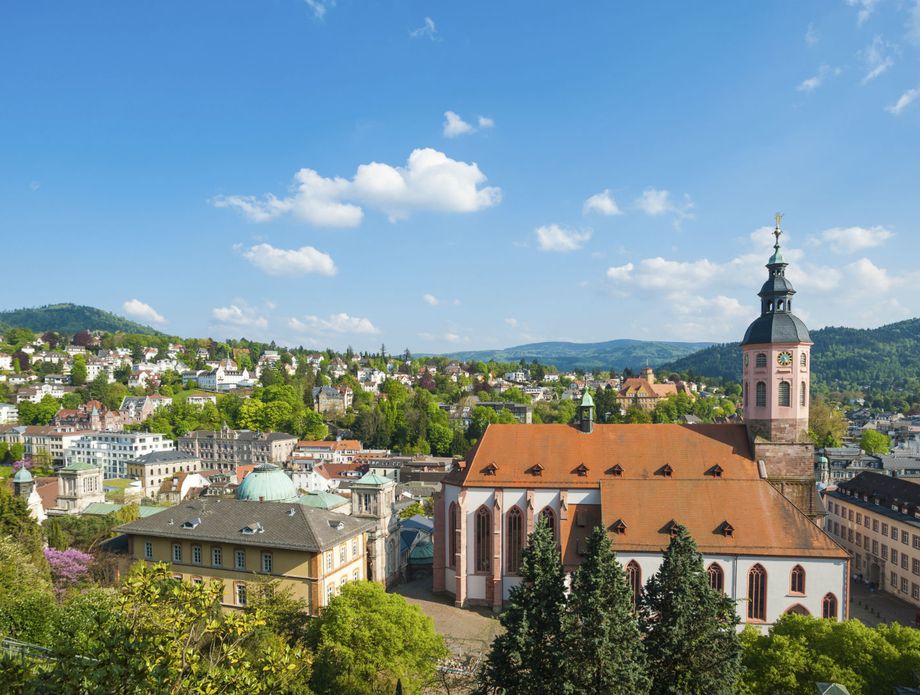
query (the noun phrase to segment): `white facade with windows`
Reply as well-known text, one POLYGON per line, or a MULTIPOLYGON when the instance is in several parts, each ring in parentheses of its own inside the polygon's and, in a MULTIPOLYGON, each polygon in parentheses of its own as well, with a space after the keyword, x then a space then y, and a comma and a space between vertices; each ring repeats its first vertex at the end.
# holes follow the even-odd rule
POLYGON ((85 463, 102 468, 105 479, 124 478, 128 476, 128 464, 146 454, 163 451, 172 451, 175 447, 174 443, 161 434, 138 432, 130 433, 124 432, 87 433, 75 441, 65 452, 65 460, 67 464, 85 463))

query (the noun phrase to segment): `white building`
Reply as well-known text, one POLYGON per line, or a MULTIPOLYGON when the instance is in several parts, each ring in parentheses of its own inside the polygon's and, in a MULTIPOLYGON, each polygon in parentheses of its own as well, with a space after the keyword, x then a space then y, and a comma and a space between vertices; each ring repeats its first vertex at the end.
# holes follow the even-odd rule
POLYGON ((0 403, 0 425, 15 424, 18 422, 18 410, 15 405, 6 403, 0 403))
POLYGON ((162 434, 138 432, 114 432, 110 433, 94 433, 86 434, 74 442, 65 453, 65 460, 68 465, 81 463, 88 464, 102 468, 105 478, 125 478, 128 474, 128 464, 146 454, 162 451, 171 451, 175 449, 174 442, 166 438, 162 434))
POLYGON ((13 369, 12 364, 12 356, 9 354, 4 352, 0 352, 0 371, 10 371, 13 369))

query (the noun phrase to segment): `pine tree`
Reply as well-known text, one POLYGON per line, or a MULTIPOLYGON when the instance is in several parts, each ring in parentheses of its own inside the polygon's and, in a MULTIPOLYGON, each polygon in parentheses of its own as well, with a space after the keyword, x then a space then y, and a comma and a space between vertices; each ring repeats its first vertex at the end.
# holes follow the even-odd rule
POLYGON ((569 681, 577 693, 594 693, 598 695, 642 695, 649 692, 650 681, 646 668, 646 661, 630 590, 624 571, 617 560, 606 531, 598 526, 588 538, 584 561, 573 574, 565 624, 566 663, 569 681))
POLYGON ((506 631, 494 639, 488 659, 483 670, 483 688, 486 692, 511 693, 518 695, 530 695, 572 692, 565 681, 563 622, 566 604, 564 573, 558 548, 551 532, 545 521, 540 519, 522 554, 521 571, 522 582, 511 591, 508 605, 499 619, 506 631))
POLYGON ((645 645, 652 682, 651 695, 729 695, 735 692, 740 669, 741 646, 736 629, 738 621, 733 601, 723 594, 710 588, 708 575, 694 541, 683 526, 678 526, 665 554, 660 570, 648 581, 640 606, 640 627, 645 635, 645 645))

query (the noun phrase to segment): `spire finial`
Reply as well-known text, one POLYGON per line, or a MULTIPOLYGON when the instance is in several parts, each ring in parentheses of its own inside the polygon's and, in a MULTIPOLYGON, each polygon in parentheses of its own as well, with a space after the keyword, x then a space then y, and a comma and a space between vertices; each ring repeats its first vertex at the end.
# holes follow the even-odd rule
POLYGON ((780 227, 783 214, 778 211, 775 215, 775 228, 773 233, 776 239, 775 248, 779 248, 779 238, 782 233, 781 226, 780 227))

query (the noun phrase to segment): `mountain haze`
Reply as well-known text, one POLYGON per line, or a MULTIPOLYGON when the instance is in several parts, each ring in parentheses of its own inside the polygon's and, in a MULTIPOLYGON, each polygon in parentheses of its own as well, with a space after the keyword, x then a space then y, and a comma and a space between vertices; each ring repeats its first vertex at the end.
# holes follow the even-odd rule
POLYGON ((635 370, 647 365, 657 367, 665 362, 672 361, 711 345, 707 342, 675 342, 620 339, 594 343, 576 343, 559 341, 534 343, 494 350, 465 351, 450 353, 443 356, 464 361, 478 360, 482 361, 515 362, 522 359, 528 362, 536 360, 542 364, 553 365, 562 370, 579 369, 596 371, 613 369, 619 371, 627 367, 635 370))

